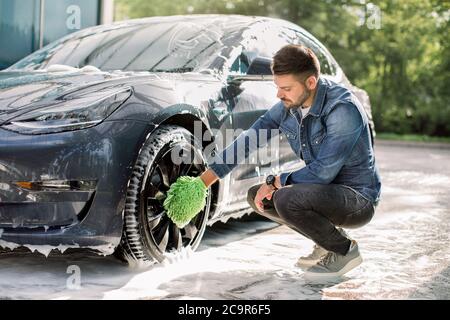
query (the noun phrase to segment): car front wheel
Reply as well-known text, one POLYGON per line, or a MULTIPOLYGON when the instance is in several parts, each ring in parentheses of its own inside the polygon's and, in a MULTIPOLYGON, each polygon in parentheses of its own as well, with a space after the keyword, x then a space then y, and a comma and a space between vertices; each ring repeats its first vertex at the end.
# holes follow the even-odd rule
POLYGON ((176 255, 187 249, 195 250, 198 246, 205 230, 209 214, 211 202, 211 189, 209 189, 205 208, 183 228, 178 228, 169 218, 164 210, 163 203, 171 184, 180 176, 199 176, 206 168, 206 161, 200 144, 188 130, 178 126, 169 125, 159 127, 148 137, 140 151, 132 172, 127 191, 125 208, 123 233, 120 245, 118 249, 119 255, 129 261, 146 262, 161 262, 170 256, 176 255))

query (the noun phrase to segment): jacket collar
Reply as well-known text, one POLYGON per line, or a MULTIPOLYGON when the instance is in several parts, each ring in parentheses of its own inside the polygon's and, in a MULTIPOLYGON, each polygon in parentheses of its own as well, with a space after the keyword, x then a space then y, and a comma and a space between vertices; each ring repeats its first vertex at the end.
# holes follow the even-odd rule
MULTIPOLYGON (((313 104, 309 112, 309 114, 310 114, 316 117, 320 116, 321 113, 323 108, 325 98, 328 88, 328 86, 325 80, 321 77, 319 77, 317 85, 317 90, 316 95, 314 99, 313 104)), ((293 115, 295 115, 295 112, 298 112, 298 108, 289 108, 289 112, 293 115)), ((301 114, 299 114, 299 115, 301 119, 301 114)))
POLYGON ((322 77, 319 77, 319 79, 317 85, 317 90, 316 95, 314 99, 313 104, 309 112, 309 114, 310 114, 317 117, 321 114, 324 103, 325 98, 328 87, 325 81, 322 77))

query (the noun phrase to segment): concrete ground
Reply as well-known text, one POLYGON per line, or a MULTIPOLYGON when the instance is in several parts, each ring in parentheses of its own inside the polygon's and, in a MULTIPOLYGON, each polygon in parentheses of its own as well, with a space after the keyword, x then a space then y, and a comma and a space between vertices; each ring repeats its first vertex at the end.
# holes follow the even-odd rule
POLYGON ((326 283, 311 283, 303 278, 303 273, 293 266, 299 256, 310 252, 313 244, 290 229, 265 220, 252 220, 246 219, 230 221, 226 224, 218 224, 207 230, 203 241, 196 253, 185 252, 184 257, 171 260, 163 264, 143 269, 127 267, 112 257, 95 256, 82 252, 67 254, 52 254, 46 258, 40 254, 10 253, 0 255, 0 299, 225 299, 450 299, 450 149, 444 146, 404 145, 382 140, 376 147, 377 162, 382 179, 382 200, 372 221, 362 228, 349 231, 350 236, 358 240, 364 263, 337 281, 326 283))

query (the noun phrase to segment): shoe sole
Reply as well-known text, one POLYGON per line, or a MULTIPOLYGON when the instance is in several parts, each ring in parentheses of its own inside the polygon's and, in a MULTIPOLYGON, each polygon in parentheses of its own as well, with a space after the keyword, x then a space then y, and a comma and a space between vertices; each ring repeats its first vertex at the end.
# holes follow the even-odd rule
POLYGON ((307 269, 313 266, 319 262, 321 260, 319 259, 317 260, 311 261, 300 264, 297 262, 294 266, 303 270, 307 269))
POLYGON ((329 279, 338 278, 355 268, 361 264, 363 260, 361 256, 359 256, 354 259, 348 262, 339 272, 329 273, 321 273, 307 272, 307 270, 304 274, 305 279, 310 280, 325 280, 329 279))

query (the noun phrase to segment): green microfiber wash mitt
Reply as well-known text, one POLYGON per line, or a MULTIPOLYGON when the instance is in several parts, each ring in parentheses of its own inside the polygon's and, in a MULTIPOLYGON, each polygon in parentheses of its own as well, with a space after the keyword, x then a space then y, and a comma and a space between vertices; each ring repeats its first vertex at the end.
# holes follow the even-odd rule
POLYGON ((177 179, 177 181, 171 185, 167 193, 167 197, 164 202, 164 207, 169 218, 180 228, 184 228, 190 221, 194 217, 205 207, 208 189, 199 177, 182 176, 177 179))

